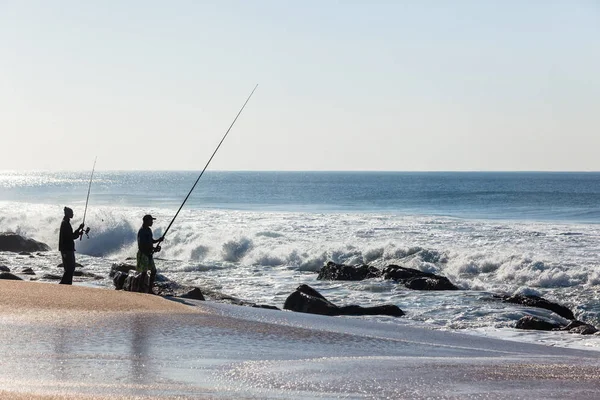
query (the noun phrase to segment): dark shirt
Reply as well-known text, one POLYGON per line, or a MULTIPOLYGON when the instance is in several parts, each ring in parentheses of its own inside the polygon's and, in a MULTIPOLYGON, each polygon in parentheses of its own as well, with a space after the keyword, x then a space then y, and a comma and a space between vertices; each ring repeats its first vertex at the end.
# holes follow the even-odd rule
POLYGON ((153 251, 153 234, 151 228, 142 226, 138 232, 137 238, 138 244, 138 248, 140 252, 149 256, 152 257, 153 251))
POLYGON ((59 238, 59 251, 63 252, 68 251, 75 251, 74 239, 76 239, 79 235, 78 233, 74 233, 71 225, 68 220, 63 219, 60 229, 59 238))

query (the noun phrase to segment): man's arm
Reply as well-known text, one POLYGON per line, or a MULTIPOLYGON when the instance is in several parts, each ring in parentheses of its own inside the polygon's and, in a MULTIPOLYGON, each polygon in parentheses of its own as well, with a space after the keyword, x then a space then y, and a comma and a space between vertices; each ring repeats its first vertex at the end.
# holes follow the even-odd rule
POLYGON ((81 234, 81 232, 84 226, 84 224, 81 224, 77 230, 73 231, 70 232, 71 235, 73 239, 77 239, 81 234))

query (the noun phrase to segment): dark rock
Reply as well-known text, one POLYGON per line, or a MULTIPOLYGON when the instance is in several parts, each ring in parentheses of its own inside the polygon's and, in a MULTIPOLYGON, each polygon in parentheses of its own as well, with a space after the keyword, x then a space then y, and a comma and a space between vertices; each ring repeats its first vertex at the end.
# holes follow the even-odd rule
POLYGON ((398 307, 394 305, 387 305, 372 307, 363 307, 354 305, 339 307, 329 301, 313 288, 304 284, 298 287, 285 301, 283 308, 289 310, 299 312, 331 316, 346 315, 379 315, 400 316, 404 315, 403 311, 398 307))
POLYGON ((17 234, 9 232, 0 233, 0 251, 21 252, 49 251, 50 247, 43 243, 29 238, 25 238, 17 234))
POLYGON ((193 289, 177 297, 199 300, 200 300, 204 301, 205 299, 200 289, 196 287, 193 288, 193 289))
POLYGON ((524 316, 517 322, 515 327, 516 329, 535 330, 539 330, 548 331, 560 329, 562 325, 555 323, 549 322, 539 318, 532 316, 524 316))
POLYGON ((45 274, 41 276, 41 279, 52 280, 61 280, 62 278, 62 276, 60 275, 49 274, 45 274))
POLYGON ((594 334, 599 331, 597 328, 591 325, 581 321, 573 320, 566 326, 559 329, 563 331, 568 331, 571 333, 578 333, 584 335, 594 334))
POLYGON ((407 280, 404 284, 407 288, 415 290, 458 290, 458 288, 454 285, 445 277, 441 276, 435 277, 418 277, 407 280))
POLYGON ((421 271, 416 269, 408 268, 396 265, 389 265, 383 269, 383 277, 386 279, 391 279, 397 282, 403 283, 407 288, 415 290, 457 290, 460 289, 450 282, 448 278, 431 273, 421 271))
POLYGON ((35 275, 35 272, 30 267, 26 267, 19 273, 26 275, 35 275))
POLYGON ((127 276, 123 285, 122 289, 126 291, 146 293, 148 292, 149 278, 149 273, 135 273, 135 274, 127 276))
POLYGON ((17 254, 22 255, 26 255, 31 256, 31 253, 26 251, 22 251, 17 254))
POLYGON ((256 308, 260 308, 274 310, 281 310, 278 307, 270 305, 256 304, 252 305, 252 307, 256 308))
POLYGON ((0 265, 0 271, 3 272, 10 272, 10 269, 7 267, 3 265, 0 265))
POLYGON ((511 296, 493 296, 495 297, 499 297, 505 302, 516 304, 521 304, 526 306, 546 309, 552 311, 566 319, 573 320, 575 319, 574 315, 571 310, 566 307, 556 303, 551 302, 541 297, 533 295, 524 295, 518 294, 511 296))
POLYGON ((355 305, 346 306, 340 307, 341 315, 384 315, 398 317, 405 315, 405 314, 400 308, 395 305, 387 305, 368 307, 363 307, 355 305))
POLYGON ((319 272, 317 279, 320 280, 334 280, 357 281, 381 276, 381 271, 374 267, 366 265, 354 266, 339 264, 329 261, 319 272))
POLYGON ((115 286, 116 290, 122 290, 126 279, 128 276, 128 274, 117 270, 113 276, 113 282, 115 286))
POLYGON ((109 277, 111 277, 111 278, 115 276, 117 271, 127 273, 132 270, 136 270, 136 266, 124 263, 120 263, 118 264, 114 263, 113 265, 112 263, 111 269, 109 273, 109 277))
MULTIPOLYGON (((57 268, 64 269, 63 264, 64 263, 61 263, 57 265, 57 268)), ((83 265, 82 265, 78 263, 75 264, 76 268, 83 268, 83 265)))
POLYGON ((0 279, 11 280, 23 280, 23 279, 9 272, 0 272, 0 279))

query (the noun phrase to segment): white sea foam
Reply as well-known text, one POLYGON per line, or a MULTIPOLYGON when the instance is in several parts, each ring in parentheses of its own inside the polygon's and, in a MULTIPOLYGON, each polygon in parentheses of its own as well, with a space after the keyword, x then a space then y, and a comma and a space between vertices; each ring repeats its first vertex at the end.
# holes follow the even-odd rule
MULTIPOLYGON (((502 304, 492 298, 493 293, 513 293, 536 294, 564 303, 588 322, 600 326, 600 313, 588 305, 600 285, 598 228, 594 225, 576 225, 466 220, 448 218, 336 213, 328 214, 211 210, 183 210, 168 234, 157 262, 160 272, 175 280, 210 287, 244 299, 279 306, 298 284, 306 283, 314 287, 335 303, 368 305, 394 303, 406 311, 409 320, 447 328, 472 330, 487 327, 502 329, 512 326, 520 316, 540 311, 518 306, 502 304), (316 272, 329 260, 349 264, 369 264, 379 267, 395 264, 444 275, 465 291, 428 293, 410 291, 392 282, 379 279, 359 282, 325 282, 316 280, 316 272)), ((150 213, 156 216, 154 236, 159 237, 176 210, 101 206, 88 211, 85 223, 91 227, 90 237, 77 242, 78 260, 93 272, 106 276, 111 263, 135 256, 137 234, 143 214, 150 213)), ((0 207, 0 231, 15 231, 46 243, 56 250, 62 206, 1 202, 0 207)), ((41 271, 56 273, 57 256, 20 259, 6 253, 0 261, 16 266, 30 266, 41 271)), ((81 210, 76 209, 73 225, 78 226, 81 210)), ((111 286, 109 278, 97 284, 111 286)), ((377 318, 391 323, 390 318, 377 318)), ((544 317, 557 318, 549 313, 544 317)))

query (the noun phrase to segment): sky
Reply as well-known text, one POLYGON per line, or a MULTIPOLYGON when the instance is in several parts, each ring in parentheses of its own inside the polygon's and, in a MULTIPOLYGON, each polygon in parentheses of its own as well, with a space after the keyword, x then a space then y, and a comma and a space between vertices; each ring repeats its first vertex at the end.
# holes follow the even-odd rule
POLYGON ((210 165, 211 170, 510 171, 600 171, 600 0, 461 1, 293 0, 133 1, 0 0, 0 170, 89 170, 97 156, 97 170, 202 170, 255 84, 259 86, 210 165))

